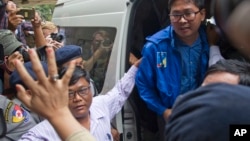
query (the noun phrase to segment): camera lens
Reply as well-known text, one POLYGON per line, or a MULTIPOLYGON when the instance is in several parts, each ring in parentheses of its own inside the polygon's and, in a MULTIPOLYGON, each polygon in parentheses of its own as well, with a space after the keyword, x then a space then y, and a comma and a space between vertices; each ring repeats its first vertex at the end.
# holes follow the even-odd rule
POLYGON ((62 42, 64 38, 65 37, 61 34, 55 33, 51 33, 51 35, 50 35, 52 39, 53 40, 54 40, 58 42, 62 42))
POLYGON ((59 42, 62 42, 64 38, 64 36, 60 34, 58 34, 55 40, 59 42))

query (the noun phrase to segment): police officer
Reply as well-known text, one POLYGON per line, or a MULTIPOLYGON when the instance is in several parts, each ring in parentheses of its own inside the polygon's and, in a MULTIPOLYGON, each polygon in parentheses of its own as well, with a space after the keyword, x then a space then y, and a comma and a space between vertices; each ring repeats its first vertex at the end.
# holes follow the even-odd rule
POLYGON ((0 140, 3 141, 14 141, 18 140, 21 136, 23 134, 29 130, 31 128, 36 125, 35 121, 34 120, 27 111, 14 102, 8 99, 4 96, 0 95, 0 123, 1 126, 0 131, 0 140))

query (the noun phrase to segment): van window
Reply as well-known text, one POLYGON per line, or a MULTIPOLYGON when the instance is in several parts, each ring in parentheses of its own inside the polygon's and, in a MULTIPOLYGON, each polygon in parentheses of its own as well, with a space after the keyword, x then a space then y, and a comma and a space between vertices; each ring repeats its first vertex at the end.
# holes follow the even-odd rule
POLYGON ((73 44, 82 47, 83 54, 82 55, 84 68, 88 70, 92 79, 93 79, 98 92, 99 93, 101 92, 104 82, 106 74, 108 64, 113 47, 113 43, 116 35, 116 30, 115 28, 105 27, 60 27, 60 31, 59 32, 64 35, 65 39, 64 40, 65 45, 73 44))

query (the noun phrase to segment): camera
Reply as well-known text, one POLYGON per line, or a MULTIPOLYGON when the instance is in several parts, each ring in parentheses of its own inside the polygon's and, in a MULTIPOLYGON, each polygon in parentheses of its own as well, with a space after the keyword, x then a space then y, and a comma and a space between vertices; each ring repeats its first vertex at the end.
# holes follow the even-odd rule
POLYGON ((51 35, 50 35, 52 39, 56 41, 61 43, 63 41, 64 37, 64 35, 57 33, 51 33, 51 35))
POLYGON ((110 47, 110 46, 113 42, 109 39, 105 39, 102 44, 104 48, 105 47, 110 47))
MULTIPOLYGON (((40 47, 36 49, 36 51, 40 60, 42 61, 46 61, 47 60, 46 57, 46 50, 45 52, 46 46, 42 46, 44 47, 40 47)), ((24 62, 26 62, 30 61, 30 58, 28 53, 26 49, 22 47, 19 48, 15 51, 17 51, 23 56, 24 62)))
POLYGON ((24 16, 25 21, 26 20, 30 20, 34 18, 35 16, 35 10, 34 9, 26 8, 22 8, 24 9, 20 9, 16 14, 24 16))

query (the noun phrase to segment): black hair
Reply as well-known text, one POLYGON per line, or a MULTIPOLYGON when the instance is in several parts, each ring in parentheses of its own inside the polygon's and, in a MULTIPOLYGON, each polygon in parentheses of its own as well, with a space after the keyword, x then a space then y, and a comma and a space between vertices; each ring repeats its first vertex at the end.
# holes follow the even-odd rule
POLYGON ((207 72, 206 73, 205 77, 210 74, 218 72, 227 72, 232 74, 240 76, 239 77, 239 84, 243 85, 250 86, 250 64, 247 62, 243 62, 243 61, 228 59, 230 60, 221 60, 219 61, 215 64, 208 68, 207 72))
MULTIPOLYGON (((84 78, 89 84, 90 82, 90 77, 88 71, 87 71, 84 69, 78 66, 76 66, 71 78, 69 84, 69 86, 74 85, 80 78, 84 78)), ((67 70, 67 67, 63 67, 59 72, 59 76, 61 79, 67 70)))
MULTIPOLYGON (((204 8, 205 8, 205 4, 204 0, 184 0, 187 2, 191 2, 195 4, 193 5, 196 5, 200 10, 204 8)), ((168 3, 168 8, 170 12, 172 6, 175 1, 176 0, 169 0, 168 3)))

